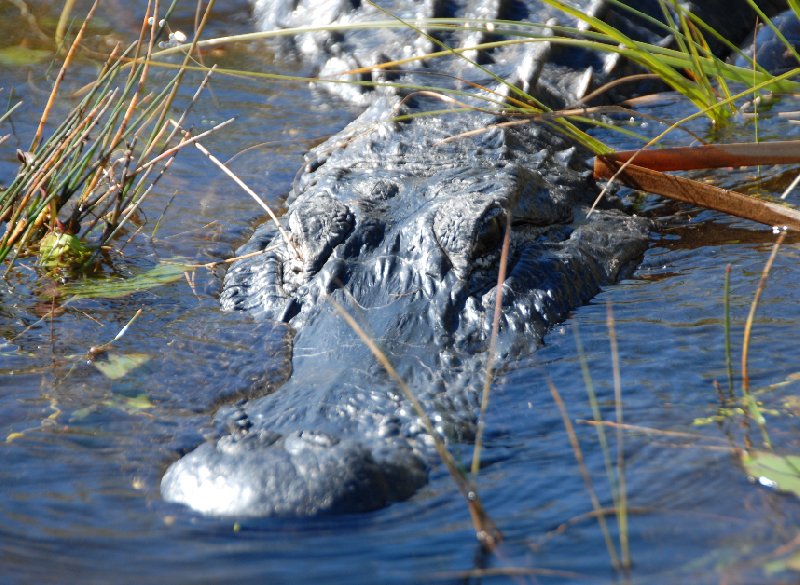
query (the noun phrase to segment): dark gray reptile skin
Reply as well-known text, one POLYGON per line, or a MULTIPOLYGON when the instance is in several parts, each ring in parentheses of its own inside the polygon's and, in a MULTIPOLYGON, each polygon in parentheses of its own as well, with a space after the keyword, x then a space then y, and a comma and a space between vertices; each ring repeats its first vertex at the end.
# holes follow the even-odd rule
MULTIPOLYGON (((471 441, 486 358, 503 232, 511 224, 511 249, 497 352, 501 360, 536 350, 548 328, 632 268, 647 247, 649 224, 607 203, 588 219, 587 209, 598 193, 587 166, 588 154, 546 123, 503 125, 501 116, 476 111, 392 121, 395 116, 443 108, 441 100, 419 95, 404 100, 390 90, 355 89, 338 94, 369 105, 363 115, 308 155, 308 164, 291 193, 283 226, 292 241, 289 246, 271 222, 260 227, 240 254, 266 249, 263 255, 237 262, 229 271, 221 301, 224 309, 249 311, 256 318, 288 322, 295 330, 291 379, 271 395, 220 410, 216 418, 221 433, 172 465, 162 480, 164 499, 184 503, 203 513, 225 515, 303 515, 371 510, 410 496, 426 482, 430 466, 438 464, 432 440, 404 398, 326 297, 334 298, 364 325, 417 395, 449 443, 471 441)), ((511 46, 472 56, 503 77, 555 106, 572 103, 593 87, 626 70, 619 61, 579 50, 538 43, 511 46)), ((308 35, 282 48, 304 52, 324 73, 366 65, 433 48, 409 30, 308 35)), ((259 0, 254 3, 263 27, 385 18, 368 5, 345 0, 336 2, 259 0)), ((546 21, 556 15, 535 1, 482 0, 461 2, 393 0, 387 7, 405 17, 467 15, 546 21)), ((447 57, 419 72, 400 73, 403 78, 470 89, 451 76, 468 76, 491 88, 499 84, 455 57, 447 57)), ((744 2, 700 2, 702 13, 732 38, 741 37, 753 21, 744 2)), ((659 33, 598 1, 585 8, 639 38, 658 41, 659 33)), ((452 46, 467 46, 490 37, 489 32, 440 35, 452 46)), ((660 15, 656 1, 636 4, 660 15)), ((387 74, 377 71, 367 77, 379 80, 387 74)))

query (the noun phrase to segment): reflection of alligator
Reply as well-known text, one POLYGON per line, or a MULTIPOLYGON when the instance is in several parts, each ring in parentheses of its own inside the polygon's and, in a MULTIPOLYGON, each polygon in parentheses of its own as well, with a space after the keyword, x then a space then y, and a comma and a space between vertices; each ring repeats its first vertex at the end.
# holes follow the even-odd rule
MULTIPOLYGON (((441 108, 441 103, 421 94, 406 100, 384 94, 353 124, 315 150, 291 195, 282 233, 273 223, 260 227, 241 253, 265 249, 264 255, 239 261, 228 273, 222 307, 251 311, 257 318, 287 321, 295 328, 292 378, 275 393, 219 412, 222 437, 202 445, 169 468, 161 485, 164 497, 205 513, 245 515, 295 515, 370 510, 409 496, 426 481, 428 466, 436 460, 431 439, 408 404, 326 298, 328 294, 356 317, 380 344, 450 442, 469 441, 476 421, 477 389, 485 363, 503 232, 511 227, 508 276, 505 282, 498 354, 507 357, 534 350, 548 327, 630 268, 646 247, 648 223, 608 206, 587 218, 587 210, 597 192, 584 165, 584 153, 546 124, 500 124, 497 116, 477 111, 391 121, 393 116, 441 108)), ((570 49, 565 56, 553 49, 546 64, 547 44, 509 46, 483 58, 494 70, 551 102, 569 101, 612 68, 595 56, 570 49)), ((476 1, 467 12, 486 16, 526 16, 536 2, 476 1)), ((358 38, 311 38, 312 46, 339 55, 358 38)), ((617 14, 607 13, 601 1, 588 9, 636 34, 637 28, 617 14)), ((426 1, 424 10, 435 11, 450 3, 426 1)), ((272 16, 264 19, 270 25, 291 25, 272 16)), ((316 13, 303 1, 295 13, 316 13)), ((448 68, 454 74, 461 62, 453 56, 448 68)), ((390 46, 413 46, 407 39, 390 46)))

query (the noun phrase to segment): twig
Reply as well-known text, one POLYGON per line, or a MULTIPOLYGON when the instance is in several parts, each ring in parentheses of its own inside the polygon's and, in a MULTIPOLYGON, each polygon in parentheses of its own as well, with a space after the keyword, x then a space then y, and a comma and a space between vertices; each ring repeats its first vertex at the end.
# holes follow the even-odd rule
MULTIPOLYGON (((626 491, 624 450, 622 429, 618 427, 616 436, 617 448, 617 476, 618 498, 616 503, 618 511, 617 518, 618 522, 621 564, 623 570, 630 570, 631 564, 628 537, 627 497, 626 491)), ((612 366, 614 385, 615 407, 616 420, 617 424, 623 424, 623 417, 621 383, 619 352, 615 327, 615 322, 612 304, 608 301, 606 320, 611 350, 612 366)))
POLYGON ((502 314, 503 287, 505 283, 510 243, 510 237, 512 222, 511 215, 509 211, 506 216, 506 227, 502 244, 499 268, 497 280, 494 312, 488 350, 487 361, 478 420, 471 467, 471 473, 474 479, 479 474, 483 434, 485 425, 485 420, 491 386, 494 375, 494 368, 497 339, 499 332, 499 325, 502 314))
POLYGON ((93 359, 99 355, 107 351, 112 344, 120 339, 125 335, 129 328, 142 313, 143 309, 139 308, 130 320, 126 324, 116 335, 113 339, 99 346, 92 346, 88 351, 88 355, 89 359, 93 359))
POLYGON ((669 175, 630 163, 631 159, 621 163, 611 160, 605 161, 598 157, 595 162, 595 178, 618 177, 625 185, 667 197, 672 199, 697 205, 772 226, 784 226, 800 232, 800 211, 788 206, 756 199, 735 191, 728 190, 705 184, 687 178, 669 175))
MULTIPOLYGON (((202 19, 197 27, 189 49, 185 55, 182 63, 170 92, 164 101, 164 106, 155 125, 155 129, 160 129, 164 123, 168 114, 169 109, 176 96, 182 80, 183 76, 188 69, 192 54, 195 50, 207 23, 216 0, 208 0, 202 19)), ((149 153, 148 149, 142 158, 146 158, 149 153)), ((151 146, 156 143, 151 140, 150 144, 151 146)))
POLYGON ((620 424, 613 421, 599 421, 578 419, 576 422, 592 426, 600 426, 650 435, 655 435, 668 437, 710 441, 715 442, 725 443, 726 440, 718 437, 706 436, 698 434, 678 431, 670 431, 648 427, 624 423, 620 424))
POLYGON ((772 247, 771 253, 763 269, 748 315, 744 328, 741 365, 742 373, 742 390, 745 403, 745 412, 753 412, 762 435, 762 439, 766 448, 771 448, 771 442, 767 433, 766 426, 755 398, 751 395, 749 385, 748 360, 751 334, 757 308, 774 261, 780 247, 786 238, 787 232, 783 231, 772 247))
POLYGON ((43 111, 35 136, 29 149, 31 152, 35 151, 41 139, 44 126, 55 101, 56 96, 74 55, 83 37, 85 31, 89 22, 92 18, 100 0, 94 0, 94 1, 77 34, 67 54, 55 81, 46 105, 43 111))
POLYGON ((235 121, 235 118, 230 118, 199 134, 184 139, 174 146, 170 148, 136 168, 133 174, 137 174, 151 167, 174 154, 184 147, 195 143, 201 139, 221 129, 235 121))
POLYGON ((635 165, 657 171, 686 170, 776 164, 791 164, 800 163, 800 140, 757 143, 735 143, 714 145, 710 144, 692 147, 667 148, 655 150, 633 150, 619 151, 596 158, 602 162, 600 167, 596 166, 595 175, 603 174, 597 171, 602 168, 602 163, 623 163, 635 157, 635 165))

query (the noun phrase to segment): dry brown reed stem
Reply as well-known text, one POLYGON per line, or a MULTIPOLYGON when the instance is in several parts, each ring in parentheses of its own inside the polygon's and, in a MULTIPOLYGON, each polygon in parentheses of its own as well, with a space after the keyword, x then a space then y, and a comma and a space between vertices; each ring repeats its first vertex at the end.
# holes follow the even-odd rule
MULTIPOLYGON (((122 140, 131 118, 136 109, 150 69, 150 57, 152 53, 153 43, 157 33, 157 28, 158 0, 155 0, 155 5, 152 12, 152 21, 150 25, 150 34, 147 46, 146 54, 146 58, 141 71, 137 85, 136 90, 128 102, 128 106, 115 134, 106 150, 110 155, 117 147, 122 140)), ((140 32, 139 38, 136 44, 136 51, 135 58, 138 59, 143 42, 149 18, 151 18, 151 9, 152 1, 148 0, 147 7, 140 32)), ((131 68, 129 75, 129 81, 131 81, 136 68, 131 68)))
POLYGON ((499 331, 499 325, 502 314, 503 289, 506 277, 512 220, 510 212, 506 216, 506 226, 501 251, 500 262, 497 281, 494 312, 488 350, 486 369, 482 391, 482 395, 471 466, 471 473, 474 479, 479 474, 483 435, 491 385, 493 380, 496 348, 499 331))
MULTIPOLYGON (((194 107, 200 96, 207 86, 211 77, 217 69, 217 65, 215 63, 206 73, 203 79, 197 88, 187 108, 183 111, 175 124, 171 124, 172 128, 164 142, 167 144, 182 130, 182 126, 190 110, 194 107)), ((166 151, 141 167, 137 168, 136 173, 140 172, 166 156, 171 152, 176 153, 181 146, 179 145, 166 151)), ((196 137, 197 138, 207 135, 210 131, 201 134, 196 137)), ((165 125, 161 132, 156 139, 160 139, 161 133, 166 129, 165 125)), ((222 123, 226 125, 234 119, 222 123)))
MULTIPOLYGON (((105 242, 111 239, 127 221, 153 189, 157 183, 166 173, 173 163, 178 152, 184 147, 228 125, 234 119, 229 119, 198 135, 182 141, 174 147, 168 148, 152 159, 136 168, 129 176, 138 176, 137 187, 143 185, 156 164, 167 159, 159 173, 139 196, 136 202, 129 206, 122 221, 115 226, 110 226, 105 235, 101 238, 101 242, 105 242)), ((215 64, 206 74, 193 95, 189 104, 181 114, 177 122, 172 124, 172 128, 164 140, 164 144, 168 144, 182 129, 181 125, 191 109, 196 103, 209 81, 216 68, 215 64)), ((159 141, 168 128, 165 124, 151 142, 159 141)), ((141 126, 143 128, 148 125, 155 113, 152 113, 141 126)), ((99 219, 99 215, 92 224, 92 228, 99 219)))
MULTIPOLYGON (((635 165, 657 171, 688 170, 698 169, 762 165, 771 164, 800 164, 800 140, 752 143, 708 144, 699 146, 668 148, 653 150, 635 150, 619 151, 603 156, 601 162, 625 162, 636 156, 635 165)), ((599 174, 596 166, 595 174, 599 174)))
POLYGON ((459 467, 452 455, 447 449, 422 405, 408 386, 391 364, 387 356, 376 343, 341 305, 329 295, 327 299, 348 325, 359 337, 390 377, 397 385, 403 395, 409 402, 433 441, 438 454, 466 501, 478 542, 493 551, 502 539, 501 534, 494 523, 485 511, 475 488, 459 467))
POLYGON ((666 174, 633 164, 629 160, 624 162, 607 160, 597 157, 595 161, 595 178, 617 178, 627 186, 660 195, 672 199, 704 207, 772 226, 784 226, 796 231, 800 231, 800 211, 788 206, 757 199, 735 191, 723 189, 686 178, 666 174))
POLYGON ((674 130, 699 117, 706 114, 713 109, 733 103, 737 100, 753 94, 775 83, 784 81, 797 76, 800 68, 791 70, 753 85, 738 93, 719 100, 714 104, 704 107, 674 123, 649 141, 633 157, 619 165, 614 164, 617 170, 610 175, 608 183, 600 192, 593 203, 587 216, 591 215, 610 187, 632 164, 637 157, 639 152, 642 152, 661 141, 665 136, 674 130))
POLYGON ((756 291, 750 307, 744 330, 741 362, 742 382, 742 391, 746 404, 745 412, 749 411, 751 407, 756 410, 757 423, 760 429, 765 446, 771 449, 771 442, 767 433, 765 422, 758 412, 758 406, 755 398, 750 394, 748 365, 749 351, 752 329, 756 313, 761 296, 766 286, 769 274, 780 247, 786 238, 787 232, 783 231, 779 236, 773 246, 769 257, 762 271, 756 291))
MULTIPOLYGON (((8 220, 8 228, 0 244, 0 249, 5 249, 18 243, 17 239, 21 233, 14 226, 28 206, 33 193, 42 193, 42 204, 55 197, 55 193, 47 193, 44 189, 46 183, 58 169, 58 162, 66 155, 81 147, 83 138, 87 136, 107 110, 116 94, 115 89, 94 107, 50 154, 46 159, 39 164, 39 169, 35 171, 29 180, 30 185, 26 189, 25 194, 8 220), (71 147, 67 148, 71 142, 71 147)), ((44 207, 34 221, 34 227, 40 226, 49 212, 47 207, 44 207)), ((29 238, 31 234, 27 231, 23 239, 19 244, 18 248, 22 246, 29 238)), ((28 218, 24 218, 25 229, 29 225, 28 218)), ((10 262, 8 269, 14 264, 10 262)))
POLYGON ((67 54, 60 70, 57 76, 47 102, 43 111, 36 133, 29 150, 33 153, 38 146, 42 135, 44 126, 55 101, 58 91, 68 69, 79 45, 82 39, 88 24, 92 18, 100 0, 94 0, 94 1, 77 34, 67 54))
POLYGON ((59 162, 67 155, 83 146, 83 139, 87 137, 108 109, 116 96, 117 90, 115 89, 99 101, 97 105, 85 115, 63 140, 60 140, 58 146, 39 164, 39 168, 32 176, 30 180, 31 185, 27 191, 34 191, 45 186, 45 182, 58 170, 59 162))
MULTIPOLYGON (((631 568, 631 562, 628 537, 627 496, 626 490, 623 433, 622 429, 618 426, 616 435, 617 449, 617 483, 618 491, 617 495, 618 523, 620 550, 620 561, 622 569, 626 571, 631 568)), ((611 353, 614 388, 616 422, 623 425, 622 391, 619 352, 612 304, 608 301, 606 319, 611 353)))
POLYGON ((590 474, 586 466, 581 447, 564 403, 552 380, 548 378, 547 383, 552 397, 558 408, 583 481, 591 502, 592 508, 597 515, 597 520, 603 536, 612 566, 618 571, 622 567, 617 552, 606 523, 605 515, 599 512, 603 509, 600 503, 593 486, 590 474))
POLYGON ((584 420, 582 419, 575 422, 592 426, 600 426, 640 433, 647 435, 654 435, 666 437, 708 441, 723 443, 728 443, 727 439, 716 437, 678 431, 670 431, 648 427, 624 423, 620 424, 613 421, 604 421, 584 420))
MULTIPOLYGON (((106 154, 93 175, 84 189, 80 199, 79 205, 83 205, 85 201, 94 191, 105 170, 109 158, 123 139, 130 119, 134 112, 137 105, 149 71, 153 42, 157 31, 157 22, 158 0, 157 0, 151 16, 152 1, 148 0, 148 2, 138 39, 134 44, 135 48, 134 63, 138 62, 139 57, 148 25, 148 20, 153 19, 149 25, 150 33, 145 62, 140 73, 136 89, 129 101, 124 115, 113 138, 107 142, 105 150, 106 154)), ((132 67, 128 75, 128 83, 132 82, 136 72, 136 68, 132 67)))
POLYGON ((606 93, 615 87, 627 84, 641 81, 656 80, 661 78, 655 74, 645 73, 643 74, 636 74, 630 75, 608 82, 591 92, 585 95, 578 100, 578 104, 585 104, 597 97, 606 93))
MULTIPOLYGON (((189 144, 195 144, 197 147, 197 143, 187 138, 185 141, 170 150, 170 157, 159 174, 138 198, 138 199, 126 208, 125 214, 121 221, 111 229, 100 240, 104 242, 109 240, 117 233, 144 201, 160 177, 162 177, 171 165, 180 148, 189 144)), ((233 119, 229 119, 204 132, 197 137, 207 136, 213 132, 222 128, 233 122, 233 119)), ((147 175, 153 167, 152 165, 146 165, 145 174, 142 181, 147 177, 147 175)), ((133 174, 138 174, 139 169, 136 169, 133 174)), ((185 136, 189 136, 188 132, 184 132, 185 136)), ((171 124, 176 123, 170 119, 171 124)))
MULTIPOLYGON (((235 121, 235 117, 222 122, 210 129, 199 134, 193 135, 183 139, 176 145, 166 150, 157 156, 147 162, 142 164, 134 170, 134 174, 138 174, 143 171, 157 164, 163 160, 172 156, 186 146, 191 145, 208 136, 214 132, 221 129, 235 121)), ((180 121, 175 123, 179 125, 180 121)))
POLYGON ((20 216, 27 205, 34 191, 28 191, 23 197, 7 222, 5 234, 0 242, 0 248, 6 248, 14 243, 19 234, 18 229, 23 222, 27 226, 27 218, 24 217, 20 219, 20 216))

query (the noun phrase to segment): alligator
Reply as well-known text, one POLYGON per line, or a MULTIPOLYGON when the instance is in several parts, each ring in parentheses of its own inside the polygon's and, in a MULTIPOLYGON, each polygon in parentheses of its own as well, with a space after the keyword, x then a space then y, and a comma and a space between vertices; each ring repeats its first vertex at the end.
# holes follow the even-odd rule
MULTIPOLYGON (((454 447, 474 440, 481 385, 492 346, 500 365, 537 349, 550 328, 607 285, 630 274, 648 245, 650 220, 629 214, 613 196, 588 213, 599 191, 587 167, 588 153, 553 119, 511 120, 484 107, 463 112, 440 113, 446 103, 433 94, 390 90, 356 92, 351 98, 370 104, 354 122, 309 153, 289 196, 287 213, 278 221, 262 224, 237 254, 262 253, 238 260, 226 274, 221 308, 250 312, 255 319, 287 322, 294 330, 291 377, 271 394, 220 408, 215 420, 219 433, 168 467, 161 484, 162 497, 205 514, 243 516, 303 516, 370 511, 410 497, 425 483, 438 460, 432 435, 382 367, 340 314, 346 310, 381 348, 432 419, 436 433, 454 447), (496 347, 489 344, 505 233, 510 239, 496 347)), ((577 104, 585 93, 624 70, 620 62, 582 50, 558 48, 545 43, 511 45, 473 56, 485 69, 463 68, 463 58, 454 55, 427 67, 428 79, 464 90, 458 100, 477 104, 494 82, 488 70, 553 106, 577 104)), ((325 33, 296 41, 327 72, 337 63, 351 69, 424 50, 401 28, 390 42, 364 42, 364 33, 325 33)), ((458 9, 469 15, 544 21, 553 16, 533 0, 411 3, 399 0, 389 8, 410 18, 417 10, 436 17, 458 9)), ((373 7, 348 0, 321 3, 332 10, 315 10, 316 0, 255 3, 264 27, 290 26, 310 14, 337 24, 367 13, 369 18, 380 16, 373 7)), ((740 37, 746 3, 702 2, 698 9, 730 38, 740 37)), ((594 1, 585 9, 640 38, 655 41, 660 33, 609 3, 594 1)), ((491 37, 489 33, 446 38, 453 45, 469 46, 491 37)), ((394 76, 416 81, 426 67, 418 63, 394 76)), ((659 3, 644 1, 638 7, 660 15, 659 3)), ((388 78, 385 71, 370 72, 372 81, 388 78)))

